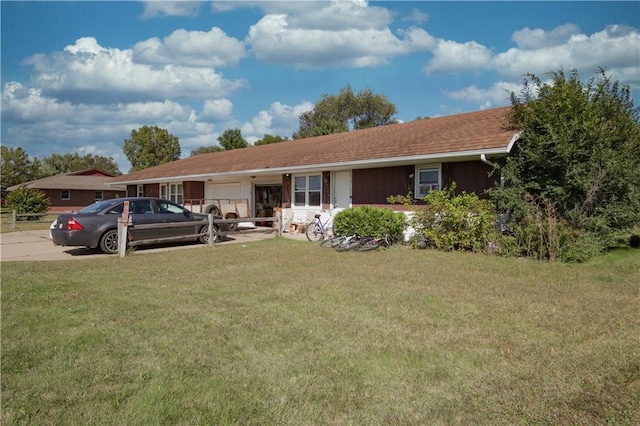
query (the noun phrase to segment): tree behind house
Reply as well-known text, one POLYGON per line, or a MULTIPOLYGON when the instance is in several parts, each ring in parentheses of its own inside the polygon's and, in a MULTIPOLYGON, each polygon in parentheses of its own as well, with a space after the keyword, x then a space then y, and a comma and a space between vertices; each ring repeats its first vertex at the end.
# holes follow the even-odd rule
POLYGON ((396 123, 397 121, 392 117, 397 113, 396 106, 383 95, 374 94, 370 89, 363 90, 355 95, 350 86, 345 86, 337 96, 325 94, 320 101, 316 102, 313 110, 305 112, 299 116, 299 131, 293 134, 293 138, 297 139, 349 131, 351 129, 356 130, 396 123))
POLYGON ((41 161, 40 171, 41 177, 52 176, 91 168, 99 169, 117 176, 121 174, 120 170, 112 157, 96 156, 89 154, 81 156, 77 153, 72 153, 60 154, 54 153, 47 157, 44 157, 41 161))
POLYGON ((156 126, 144 126, 136 130, 132 130, 130 139, 125 140, 123 150, 132 165, 130 172, 136 171, 166 163, 180 159, 181 150, 178 138, 169 133, 166 129, 162 129, 156 126))
POLYGON ((217 139, 221 146, 226 150, 230 150, 243 148, 248 147, 248 143, 242 136, 240 129, 227 129, 217 139))

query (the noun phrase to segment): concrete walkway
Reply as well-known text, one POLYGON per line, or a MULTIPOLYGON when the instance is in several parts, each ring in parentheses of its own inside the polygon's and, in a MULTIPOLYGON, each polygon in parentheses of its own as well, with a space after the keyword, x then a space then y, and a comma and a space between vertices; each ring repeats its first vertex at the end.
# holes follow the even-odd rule
MULTIPOLYGON (((93 250, 82 247, 69 247, 55 246, 50 239, 49 230, 36 230, 34 231, 19 231, 4 233, 0 233, 0 258, 1 262, 10 261, 41 261, 87 259, 109 256, 97 249, 93 250)), ((255 231, 230 235, 222 241, 215 243, 222 246, 230 244, 249 243, 274 237, 277 235, 269 228, 259 229, 255 231)), ((186 242, 170 244, 161 247, 157 246, 140 247, 133 253, 147 253, 201 247, 199 243, 186 242)), ((306 241, 305 234, 292 235, 285 233, 283 237, 306 241)))

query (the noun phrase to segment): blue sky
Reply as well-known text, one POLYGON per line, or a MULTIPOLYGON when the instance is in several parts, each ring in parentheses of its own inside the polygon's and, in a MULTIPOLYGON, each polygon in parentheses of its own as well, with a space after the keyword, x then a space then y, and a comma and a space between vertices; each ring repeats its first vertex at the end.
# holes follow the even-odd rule
POLYGON ((163 127, 179 138, 184 158, 195 148, 217 144, 217 138, 227 129, 239 128, 250 143, 268 134, 289 137, 298 129, 298 116, 311 108, 325 94, 336 94, 348 84, 356 91, 367 89, 387 97, 397 108, 396 119, 409 122, 419 116, 435 117, 508 105, 508 91, 519 91, 524 72, 543 76, 547 71, 576 68, 586 81, 602 66, 614 79, 631 86, 636 106, 640 97, 640 2, 541 2, 317 1, 140 2, 118 1, 103 2, 1 1, 2 145, 23 148, 32 158, 75 152, 113 157, 124 174, 131 167, 121 148, 133 129, 146 125, 163 127))

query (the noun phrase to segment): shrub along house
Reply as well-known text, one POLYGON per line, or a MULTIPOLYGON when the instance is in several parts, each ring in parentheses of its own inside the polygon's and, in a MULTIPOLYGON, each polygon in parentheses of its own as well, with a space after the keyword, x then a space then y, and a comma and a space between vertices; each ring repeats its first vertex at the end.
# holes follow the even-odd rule
POLYGON ((108 185, 126 185, 128 196, 157 196, 170 199, 198 211, 206 212, 214 199, 247 199, 251 208, 250 216, 260 216, 276 207, 290 209, 294 221, 304 221, 320 210, 337 209, 367 205, 402 210, 402 206, 388 204, 387 197, 394 195, 407 195, 410 190, 420 200, 429 190, 445 188, 455 181, 458 191, 474 192, 479 195, 495 184, 496 177, 490 177, 491 158, 507 155, 518 137, 518 132, 508 127, 506 117, 510 107, 421 120, 405 123, 200 155, 179 160, 114 178, 108 185))
POLYGON ((76 211, 97 201, 124 196, 126 192, 123 186, 106 186, 116 176, 99 169, 91 168, 78 171, 43 178, 7 188, 8 193, 22 186, 40 190, 45 193, 50 202, 49 211, 54 212, 76 211))

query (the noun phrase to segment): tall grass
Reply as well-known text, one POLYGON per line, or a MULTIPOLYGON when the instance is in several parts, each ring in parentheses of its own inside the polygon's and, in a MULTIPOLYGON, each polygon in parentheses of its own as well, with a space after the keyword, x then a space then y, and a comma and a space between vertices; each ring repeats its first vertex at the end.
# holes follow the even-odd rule
POLYGON ((554 264, 453 253, 411 250, 400 247, 371 253, 338 253, 307 242, 277 239, 242 245, 231 245, 85 261, 2 263, 2 424, 369 424, 637 424, 640 420, 640 251, 625 251, 585 265, 554 264))

